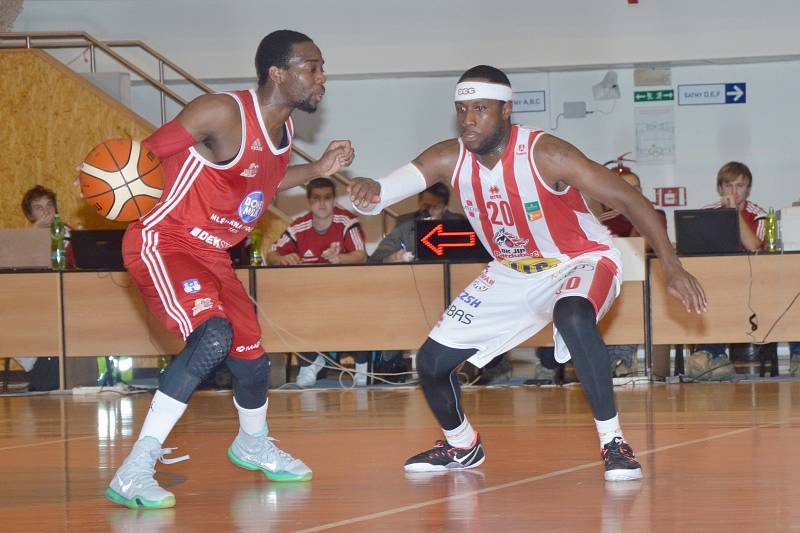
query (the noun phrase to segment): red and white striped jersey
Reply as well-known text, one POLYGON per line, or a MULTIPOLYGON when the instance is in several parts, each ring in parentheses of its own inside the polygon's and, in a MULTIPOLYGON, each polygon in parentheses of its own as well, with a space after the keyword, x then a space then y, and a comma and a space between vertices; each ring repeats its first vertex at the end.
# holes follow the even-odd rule
POLYGON ((242 139, 239 152, 231 161, 221 165, 208 161, 192 147, 163 161, 164 189, 161 200, 150 212, 132 225, 134 230, 155 230, 163 237, 176 237, 193 248, 203 250, 225 250, 243 240, 253 228, 273 198, 286 172, 291 154, 293 127, 291 118, 284 124, 284 139, 280 147, 275 147, 269 137, 254 90, 226 93, 238 102, 241 117, 242 139))
MULTIPOLYGON (((744 207, 741 212, 742 217, 747 223, 760 241, 764 242, 767 213, 763 208, 747 200, 744 207)), ((719 209, 723 207, 720 201, 719 201, 703 207, 703 209, 719 209)))
POLYGON ((331 224, 325 233, 320 234, 313 227, 313 213, 308 213, 294 220, 270 250, 285 255, 295 253, 299 255, 303 263, 328 263, 326 259, 322 257, 322 253, 334 243, 339 242, 341 253, 350 253, 357 250, 365 250, 365 238, 358 219, 353 213, 338 207, 334 206, 333 219, 331 224))
POLYGON ((558 192, 546 184, 537 169, 534 160, 535 145, 543 133, 513 125, 506 150, 493 169, 486 169, 459 139, 460 154, 450 183, 459 194, 469 221, 487 250, 499 261, 518 270, 520 265, 527 265, 525 271, 531 272, 540 271, 586 253, 610 250, 612 245, 609 231, 591 213, 579 191, 571 187, 558 192))

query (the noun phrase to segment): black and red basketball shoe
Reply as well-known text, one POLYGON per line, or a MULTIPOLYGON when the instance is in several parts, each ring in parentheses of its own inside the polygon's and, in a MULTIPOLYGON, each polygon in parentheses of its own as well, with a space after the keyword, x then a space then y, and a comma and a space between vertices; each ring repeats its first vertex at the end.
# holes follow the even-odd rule
POLYGON ((633 451, 629 444, 624 441, 621 437, 615 437, 612 441, 606 444, 601 451, 601 456, 604 462, 605 470, 605 481, 619 481, 636 480, 642 478, 641 465, 636 459, 633 451))
POLYGON ((445 440, 437 440, 434 447, 410 458, 406 462, 404 468, 406 472, 431 472, 475 468, 484 462, 485 456, 479 436, 477 436, 474 445, 469 448, 459 448, 452 446, 445 440))

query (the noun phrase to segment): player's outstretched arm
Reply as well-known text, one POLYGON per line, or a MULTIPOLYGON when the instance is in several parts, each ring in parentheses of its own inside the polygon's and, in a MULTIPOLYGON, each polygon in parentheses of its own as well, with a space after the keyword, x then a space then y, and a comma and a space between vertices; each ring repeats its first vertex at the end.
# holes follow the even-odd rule
POLYGON ((615 176, 609 169, 588 159, 574 146, 554 136, 546 135, 536 144, 535 162, 545 181, 554 189, 569 185, 623 214, 631 221, 642 236, 646 239, 661 260, 665 272, 668 292, 683 303, 687 311, 701 313, 707 310, 706 296, 698 280, 684 269, 671 244, 661 221, 650 201, 635 189, 615 176))
POLYGON ((335 140, 330 143, 320 159, 311 163, 290 166, 287 170, 286 174, 278 189, 282 191, 297 186, 302 185, 314 178, 318 177, 329 176, 337 172, 342 168, 350 165, 354 159, 355 153, 350 140, 335 140))
POLYGON ((238 105, 232 97, 222 94, 212 94, 201 96, 192 101, 171 121, 158 128, 152 135, 142 141, 159 159, 164 159, 196 145, 198 150, 204 157, 212 161, 220 161, 232 158, 238 153, 241 142, 241 123, 238 105))
POLYGON ((446 181, 451 177, 459 155, 459 145, 457 140, 451 139, 432 145, 410 163, 377 180, 366 178, 355 178, 348 188, 351 200, 356 211, 366 215, 376 215, 384 208, 421 192, 438 181, 446 181))

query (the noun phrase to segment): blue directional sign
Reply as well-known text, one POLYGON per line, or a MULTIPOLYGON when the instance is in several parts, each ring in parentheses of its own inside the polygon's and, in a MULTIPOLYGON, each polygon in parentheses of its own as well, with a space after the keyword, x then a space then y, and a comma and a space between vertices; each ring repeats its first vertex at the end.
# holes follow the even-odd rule
POLYGON ((746 103, 746 82, 734 83, 700 84, 678 85, 678 105, 703 105, 726 104, 739 104, 746 103))
POLYGON ((725 83, 725 93, 726 97, 725 104, 746 103, 746 83, 742 82, 743 83, 725 83))

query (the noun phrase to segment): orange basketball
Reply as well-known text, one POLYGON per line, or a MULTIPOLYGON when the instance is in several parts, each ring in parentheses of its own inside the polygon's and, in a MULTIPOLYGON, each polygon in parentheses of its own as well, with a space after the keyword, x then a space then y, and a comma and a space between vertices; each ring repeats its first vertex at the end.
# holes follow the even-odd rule
POLYGON ((163 187, 162 168, 160 162, 154 154, 139 143, 130 139, 110 139, 99 144, 89 152, 80 166, 79 181, 84 200, 106 218, 119 221, 133 221, 147 214, 161 198, 163 187))

